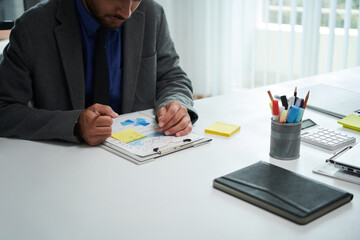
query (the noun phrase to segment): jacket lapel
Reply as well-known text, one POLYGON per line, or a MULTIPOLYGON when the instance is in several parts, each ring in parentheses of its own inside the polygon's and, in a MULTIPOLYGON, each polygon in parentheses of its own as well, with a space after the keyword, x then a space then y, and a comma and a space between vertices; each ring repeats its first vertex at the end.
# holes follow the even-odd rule
POLYGON ((68 85, 69 93, 73 109, 83 109, 85 105, 85 95, 84 72, 82 53, 81 39, 79 26, 77 16, 75 1, 68 1, 64 0, 59 2, 59 9, 57 15, 60 24, 55 30, 55 34, 61 59, 63 66, 67 83, 68 85))
POLYGON ((122 51, 123 61, 122 94, 122 113, 127 113, 132 111, 133 104, 134 104, 138 75, 141 61, 143 40, 144 35, 145 21, 144 13, 138 10, 133 13, 130 19, 125 22, 123 28, 123 46, 122 51))

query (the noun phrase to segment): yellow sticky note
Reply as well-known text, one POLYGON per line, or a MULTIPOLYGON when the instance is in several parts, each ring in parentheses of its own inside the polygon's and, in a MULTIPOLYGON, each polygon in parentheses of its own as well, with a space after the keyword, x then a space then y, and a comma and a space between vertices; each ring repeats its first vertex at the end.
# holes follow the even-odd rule
POLYGON ((120 141, 124 143, 129 143, 146 137, 146 136, 130 128, 130 129, 125 130, 112 134, 111 137, 120 141))
POLYGON ((219 135, 229 137, 233 135, 236 132, 240 130, 240 126, 221 122, 215 122, 214 124, 209 127, 205 129, 205 133, 207 133, 219 135))
POLYGON ((338 121, 338 123, 342 124, 343 126, 344 127, 359 131, 360 131, 360 117, 359 117, 354 114, 352 114, 338 121))

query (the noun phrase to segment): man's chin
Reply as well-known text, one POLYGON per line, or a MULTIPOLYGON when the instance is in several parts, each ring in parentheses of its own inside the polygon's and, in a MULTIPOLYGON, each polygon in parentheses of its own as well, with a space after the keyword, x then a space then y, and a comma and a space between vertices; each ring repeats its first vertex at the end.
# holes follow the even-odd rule
POLYGON ((101 23, 102 26, 108 29, 113 29, 111 30, 117 29, 123 25, 121 24, 122 25, 117 25, 106 23, 101 23))
POLYGON ((111 18, 110 20, 106 19, 108 21, 101 21, 103 22, 101 24, 105 27, 111 29, 116 29, 122 26, 125 21, 126 20, 123 20, 115 18, 111 18))

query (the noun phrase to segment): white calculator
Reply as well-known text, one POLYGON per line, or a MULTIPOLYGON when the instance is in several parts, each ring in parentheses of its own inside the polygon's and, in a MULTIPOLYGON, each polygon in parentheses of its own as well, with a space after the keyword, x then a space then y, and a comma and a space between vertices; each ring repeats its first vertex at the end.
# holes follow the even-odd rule
POLYGON ((322 127, 318 127, 307 130, 309 129, 306 128, 316 125, 314 122, 309 119, 303 121, 303 126, 301 134, 301 141, 329 150, 335 150, 346 146, 356 142, 356 138, 333 130, 322 127))

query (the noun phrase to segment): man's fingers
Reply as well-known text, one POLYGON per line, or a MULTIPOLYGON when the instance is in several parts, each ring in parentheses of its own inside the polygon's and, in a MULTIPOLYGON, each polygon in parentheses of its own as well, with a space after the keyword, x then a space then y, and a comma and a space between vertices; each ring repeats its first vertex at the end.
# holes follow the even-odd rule
POLYGON ((109 126, 111 127, 113 123, 113 119, 111 117, 107 116, 100 116, 96 117, 96 118, 94 123, 96 127, 109 127, 109 126))
POLYGON ((170 127, 169 129, 165 130, 165 135, 173 135, 177 133, 185 130, 186 134, 184 134, 185 136, 188 132, 185 129, 189 127, 189 125, 192 126, 191 124, 191 120, 189 116, 187 115, 186 115, 182 117, 180 121, 179 121, 175 124, 170 127))
POLYGON ((97 145, 105 141, 109 137, 111 136, 113 120, 112 118, 119 116, 108 106, 99 104, 94 104, 82 112, 79 117, 78 122, 79 134, 82 139, 90 145, 97 145))
MULTIPOLYGON (((167 131, 171 128, 177 125, 178 124, 180 124, 180 122, 185 115, 178 113, 172 118, 162 127, 162 131, 167 131)), ((183 127, 185 127, 184 125, 183 127)), ((168 135, 170 135, 169 133, 168 135)))
POLYGON ((176 133, 175 136, 178 137, 184 136, 188 134, 192 131, 192 125, 191 120, 187 127, 183 130, 176 133))
POLYGON ((187 125, 188 121, 190 121, 190 117, 189 116, 186 108, 181 107, 173 116, 162 128, 162 131, 165 131, 179 124, 182 125, 180 124, 185 125, 181 127, 185 128, 187 125), (183 122, 181 121, 186 122, 186 126, 183 122))
POLYGON ((98 135, 94 136, 89 136, 86 140, 84 139, 89 145, 94 146, 98 145, 104 142, 109 136, 107 135, 98 135))
POLYGON ((157 115, 158 119, 162 118, 166 113, 167 110, 165 106, 161 108, 160 108, 157 113, 157 115))
POLYGON ((182 122, 175 126, 165 131, 165 135, 174 135, 178 137, 186 135, 191 132, 192 128, 192 124, 191 121, 187 122, 187 125, 186 123, 182 121, 182 122))
MULTIPOLYGON (((159 124, 159 132, 167 128, 161 129, 165 126, 169 124, 169 123, 181 108, 183 108, 178 102, 174 101, 165 105, 163 108, 159 109, 158 113, 157 113, 159 124)), ((170 126, 166 127, 169 128, 169 127, 170 126)))
POLYGON ((103 141, 107 138, 111 136, 112 130, 112 125, 113 121, 111 117, 107 116, 99 116, 95 118, 94 124, 89 126, 87 135, 92 138, 99 139, 99 138, 104 140, 103 141))
POLYGON ((108 116, 114 118, 118 117, 118 114, 112 110, 113 109, 109 106, 100 104, 95 104, 91 106, 88 109, 98 113, 99 115, 103 115, 108 116))
POLYGON ((179 103, 174 101, 167 104, 162 108, 158 110, 157 114, 159 122, 159 132, 163 132, 167 135, 183 136, 191 132, 192 128, 191 118, 188 113, 188 110, 179 103))
POLYGON ((166 113, 166 109, 167 108, 163 107, 159 109, 157 113, 157 115, 159 123, 159 127, 163 127, 165 125, 165 121, 164 123, 163 118, 166 113))
POLYGON ((111 134, 112 132, 112 127, 93 127, 95 128, 90 128, 88 131, 88 136, 95 136, 106 135, 108 138, 111 134))
POLYGON ((112 128, 110 127, 92 127, 94 128, 89 128, 86 133, 86 134, 83 135, 83 139, 90 145, 95 146, 93 145, 97 145, 103 142, 109 137, 110 137, 112 132, 112 128))

